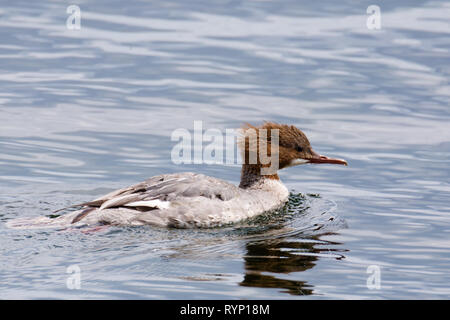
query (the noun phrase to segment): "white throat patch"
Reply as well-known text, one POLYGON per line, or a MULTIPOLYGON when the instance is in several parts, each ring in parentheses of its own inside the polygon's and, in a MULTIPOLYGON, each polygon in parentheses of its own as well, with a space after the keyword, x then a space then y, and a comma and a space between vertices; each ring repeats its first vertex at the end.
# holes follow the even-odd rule
POLYGON ((291 160, 291 161, 287 167, 298 166, 296 165, 301 165, 309 163, 309 160, 301 159, 298 158, 296 159, 291 160))

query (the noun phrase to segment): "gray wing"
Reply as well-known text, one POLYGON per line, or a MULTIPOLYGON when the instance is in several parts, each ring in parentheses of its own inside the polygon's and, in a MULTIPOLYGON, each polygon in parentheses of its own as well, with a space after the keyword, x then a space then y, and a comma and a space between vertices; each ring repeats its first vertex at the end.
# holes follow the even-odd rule
POLYGON ((239 188, 234 185, 222 180, 200 174, 191 173, 166 174, 153 177, 145 181, 132 186, 114 191, 92 201, 72 206, 73 207, 87 207, 82 214, 86 212, 80 219, 90 212, 89 208, 100 208, 100 210, 111 208, 124 207, 141 211, 146 211, 154 209, 164 209, 164 204, 173 200, 178 200, 184 197, 202 197, 226 201, 231 199, 238 195, 239 188))

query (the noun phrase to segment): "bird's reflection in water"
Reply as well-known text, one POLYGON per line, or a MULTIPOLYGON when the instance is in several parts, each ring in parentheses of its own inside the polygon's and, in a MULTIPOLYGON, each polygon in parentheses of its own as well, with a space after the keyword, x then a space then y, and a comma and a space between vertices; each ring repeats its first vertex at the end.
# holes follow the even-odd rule
MULTIPOLYGON (((279 288, 283 292, 295 295, 309 295, 313 294, 313 286, 309 284, 305 281, 285 279, 281 275, 285 275, 296 272, 301 272, 313 268, 316 264, 318 259, 323 256, 327 256, 337 259, 342 259, 342 249, 330 248, 340 243, 322 241, 316 238, 304 239, 292 240, 280 239, 269 241, 263 241, 249 242, 246 247, 248 253, 244 257, 244 263, 246 272, 243 281, 239 284, 242 286, 266 288, 279 288)), ((294 277, 298 278, 298 274, 294 277)))
POLYGON ((279 288, 283 292, 295 295, 308 295, 313 294, 313 285, 301 280, 297 280, 301 275, 291 273, 296 273, 311 269, 315 266, 319 259, 344 259, 343 252, 347 251, 341 248, 340 243, 323 240, 319 237, 329 234, 334 234, 340 229, 345 228, 346 224, 344 220, 333 214, 334 203, 323 199, 318 195, 291 194, 289 201, 279 214, 270 216, 273 221, 269 225, 275 228, 272 236, 266 236, 262 239, 256 240, 249 240, 246 245, 246 253, 243 258, 245 271, 244 279, 239 285, 244 286, 266 288, 279 288))

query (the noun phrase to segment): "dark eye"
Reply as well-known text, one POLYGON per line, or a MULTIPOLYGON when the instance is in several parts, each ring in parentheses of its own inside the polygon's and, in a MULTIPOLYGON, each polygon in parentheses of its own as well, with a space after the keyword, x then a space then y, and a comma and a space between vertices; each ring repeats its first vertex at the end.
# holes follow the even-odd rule
POLYGON ((303 148, 301 146, 297 146, 296 149, 298 152, 303 152, 303 148))

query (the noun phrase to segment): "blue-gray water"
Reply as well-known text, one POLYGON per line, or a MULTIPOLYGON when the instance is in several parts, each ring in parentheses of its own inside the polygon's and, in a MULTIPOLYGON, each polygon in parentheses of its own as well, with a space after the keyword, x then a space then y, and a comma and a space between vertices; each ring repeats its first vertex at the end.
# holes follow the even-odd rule
POLYGON ((63 299, 81 298, 216 299, 379 298, 450 299, 450 167, 450 58, 450 6, 445 0, 419 3, 407 1, 380 1, 381 30, 367 29, 367 7, 374 2, 335 1, 302 3, 295 1, 76 1, 81 9, 81 30, 66 29, 67 7, 74 3, 62 1, 1 1, 0 12, 0 298, 40 298, 63 299), (286 169, 279 174, 293 194, 289 207, 282 212, 227 228, 206 230, 174 230, 148 227, 112 228, 89 232, 85 230, 8 230, 4 223, 13 218, 44 215, 69 204, 90 200, 115 188, 126 186, 161 173, 196 171, 238 183, 240 167, 217 165, 175 165, 171 160, 171 134, 177 127, 192 130, 194 121, 203 121, 204 129, 237 128, 243 122, 259 123, 263 120, 294 124, 306 132, 317 152, 346 159, 350 166, 303 166, 286 169), (68 289, 69 266, 79 266, 81 289, 68 289), (366 271, 380 270, 380 289, 370 289, 372 274, 366 271))

